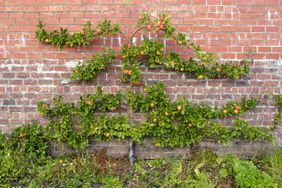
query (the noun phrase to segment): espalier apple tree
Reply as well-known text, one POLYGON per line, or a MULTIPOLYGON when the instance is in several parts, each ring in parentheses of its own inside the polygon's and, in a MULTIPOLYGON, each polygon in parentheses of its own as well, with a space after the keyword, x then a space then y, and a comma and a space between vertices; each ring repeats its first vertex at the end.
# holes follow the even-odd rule
POLYGON ((201 47, 193 43, 185 34, 176 31, 176 28, 172 25, 170 16, 164 13, 154 16, 145 11, 139 18, 136 31, 129 37, 123 33, 118 25, 106 20, 95 27, 89 22, 85 24, 81 32, 75 32, 71 33, 66 29, 47 31, 41 21, 37 26, 36 39, 43 43, 56 46, 59 51, 65 46, 69 47, 88 46, 94 39, 117 35, 124 38, 125 42, 118 52, 106 46, 103 51, 95 54, 87 61, 78 63, 72 70, 71 79, 86 82, 93 81, 99 73, 107 70, 111 63, 121 64, 119 77, 122 83, 127 84, 129 89, 115 93, 104 93, 101 86, 97 87, 96 93, 82 96, 77 103, 65 103, 62 97, 53 99, 53 104, 43 101, 38 102, 37 110, 42 115, 50 118, 47 127, 50 138, 56 141, 65 143, 73 148, 83 150, 89 143, 89 137, 97 140, 130 139, 129 154, 129 159, 133 163, 135 159, 135 142, 141 142, 147 137, 151 137, 156 147, 192 146, 206 139, 212 139, 221 143, 225 143, 235 139, 256 140, 272 140, 273 136, 268 133, 269 129, 253 126, 238 117, 245 112, 255 107, 258 101, 254 98, 244 98, 240 101, 234 101, 220 107, 211 107, 206 104, 191 105, 185 97, 172 102, 165 92, 165 85, 160 82, 150 85, 142 77, 142 67, 146 67, 150 70, 163 68, 168 71, 178 71, 186 74, 195 79, 239 79, 249 74, 252 61, 246 59, 239 62, 232 62, 220 63, 213 53, 202 51, 201 47), (164 41, 174 41, 175 45, 194 53, 188 59, 173 51, 169 51, 164 44, 164 41), (213 120, 233 116, 237 117, 231 126, 224 125, 213 120), (146 117, 142 122, 134 120, 135 112, 145 113, 146 117), (126 114, 110 115, 105 112, 118 112, 125 107, 127 110, 126 114), (138 33, 142 33, 141 40, 136 42, 135 40, 138 33))

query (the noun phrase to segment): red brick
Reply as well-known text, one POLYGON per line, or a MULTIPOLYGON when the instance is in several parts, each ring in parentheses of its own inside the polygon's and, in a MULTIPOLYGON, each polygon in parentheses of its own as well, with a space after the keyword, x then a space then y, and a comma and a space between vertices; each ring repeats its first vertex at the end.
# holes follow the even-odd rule
POLYGON ((207 1, 208 0, 192 0, 191 3, 193 5, 206 5, 207 1))
POLYGON ((74 18, 61 18, 60 20, 60 24, 63 25, 64 25, 71 24, 69 25, 74 24, 74 18))
POLYGON ((281 27, 280 28, 277 26, 275 27, 266 27, 266 31, 269 32, 279 32, 279 31, 281 27))
POLYGON ((237 4, 240 5, 250 5, 250 0, 237 0, 237 4))
POLYGON ((251 27, 251 32, 265 32, 266 28, 265 30, 265 27, 260 27, 262 26, 258 27, 251 27))
POLYGON ((54 6, 49 6, 48 9, 50 11, 64 11, 64 6, 62 5, 52 5, 54 6))

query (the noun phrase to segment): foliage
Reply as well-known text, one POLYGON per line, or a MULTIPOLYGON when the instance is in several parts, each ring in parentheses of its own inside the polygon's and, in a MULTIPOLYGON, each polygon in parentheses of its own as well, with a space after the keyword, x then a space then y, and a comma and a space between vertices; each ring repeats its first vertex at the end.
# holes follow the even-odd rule
POLYGON ((276 98, 276 103, 277 107, 282 107, 282 95, 277 95, 276 98))
MULTIPOLYGON (((130 82, 132 86, 141 86, 141 71, 138 65, 145 64, 150 68, 155 68, 158 66, 164 66, 166 69, 171 70, 184 72, 199 79, 215 79, 222 78, 237 79, 246 76, 250 73, 250 61, 246 59, 239 63, 233 62, 219 63, 217 57, 213 53, 202 51, 201 47, 196 45, 183 33, 176 33, 176 28, 172 26, 170 16, 166 14, 160 14, 156 17, 154 17, 148 12, 146 12, 141 15, 137 24, 138 28, 131 38, 131 39, 126 38, 128 43, 123 45, 121 53, 122 53, 122 70, 121 79, 123 83, 130 82), (186 47, 194 52, 195 58, 191 57, 188 59, 182 59, 179 54, 172 52, 165 53, 165 45, 157 39, 149 39, 144 36, 146 38, 140 44, 134 45, 132 43, 132 38, 134 37, 135 33, 143 29, 150 32, 163 33, 163 38, 172 40, 176 42, 176 44, 182 47, 186 47)), ((118 25, 111 25, 110 21, 106 20, 102 23, 98 24, 97 29, 92 29, 92 26, 90 22, 85 24, 82 32, 76 32, 71 34, 65 29, 56 30, 49 32, 46 31, 41 21, 37 26, 36 36, 37 40, 55 45, 60 51, 63 45, 66 45, 70 47, 90 45, 90 41, 98 37, 102 37, 106 35, 113 35, 120 32, 124 37, 127 36, 120 31, 120 30, 118 25)), ((98 73, 107 68, 107 63, 112 60, 114 56, 113 53, 105 53, 102 59, 99 55, 94 55, 92 59, 86 62, 86 65, 79 63, 76 68, 73 69, 72 79, 83 81, 83 80, 88 81, 93 80, 98 73), (104 57, 108 54, 108 58, 104 57)))
POLYGON ((73 103, 65 103, 62 97, 54 98, 53 103, 53 108, 49 107, 50 105, 42 101, 38 103, 38 112, 51 118, 47 127, 49 138, 66 143, 70 146, 76 149, 83 149, 88 145, 89 137, 92 137, 98 139, 103 139, 116 138, 123 139, 128 136, 129 124, 128 119, 124 116, 121 115, 116 117, 100 116, 94 116, 94 112, 103 112, 116 110, 121 105, 121 93, 113 94, 104 94, 101 87, 97 87, 97 92, 93 95, 88 95, 79 99, 77 106, 73 103))
POLYGON ((281 120, 282 118, 282 95, 277 95, 276 98, 276 105, 278 108, 278 114, 275 115, 274 120, 274 126, 277 126, 281 120))
MULTIPOLYGON (((155 68, 159 66, 164 66, 165 69, 170 70, 178 71, 186 73, 191 76, 195 76, 199 79, 216 79, 221 78, 238 79, 249 74, 250 70, 249 66, 250 62, 245 59, 239 64, 235 62, 231 62, 222 64, 215 62, 215 58, 213 54, 206 52, 197 52, 199 55, 202 61, 196 60, 191 57, 187 60, 180 57, 180 55, 174 52, 164 53, 164 45, 156 39, 151 39, 145 38, 141 44, 134 46, 128 45, 124 45, 122 50, 123 64, 122 73, 123 71, 122 81, 125 82, 129 79, 130 75, 132 77, 137 74, 131 70, 127 70, 132 66, 136 68, 136 65, 142 64, 146 64, 150 68, 155 68)), ((141 80, 134 80, 134 82, 141 80)), ((140 77, 138 73, 138 78, 140 77)))
MULTIPOLYGON (((51 117, 47 128, 51 138, 60 142, 64 142, 77 149, 84 149, 88 144, 89 136, 98 139, 109 139, 116 138, 121 139, 130 138, 136 141, 141 141, 148 136, 154 138, 156 146, 168 147, 192 145, 205 139, 214 139, 221 143, 225 143, 235 139, 242 138, 248 140, 272 140, 273 138, 265 128, 252 127, 246 122, 238 119, 231 128, 216 122, 215 119, 240 115, 256 106, 256 99, 244 99, 240 102, 232 102, 220 108, 216 106, 212 108, 206 104, 192 105, 184 98, 172 102, 164 92, 165 86, 159 83, 147 88, 147 94, 133 92, 133 87, 142 85, 140 65, 145 64, 150 68, 154 68, 158 66, 163 66, 168 69, 184 72, 199 79, 222 78, 238 79, 249 74, 249 61, 245 60, 240 64, 231 62, 223 64, 218 63, 216 56, 209 52, 202 51, 200 47, 195 45, 184 33, 177 33, 171 22, 170 16, 166 14, 161 14, 156 17, 152 16, 148 11, 141 15, 137 25, 139 27, 130 39, 126 38, 128 43, 123 45, 121 53, 122 57, 121 80, 125 83, 130 83, 131 91, 126 93, 126 101, 121 101, 121 95, 104 95, 98 90, 97 94, 82 97, 77 104, 64 103, 62 98, 54 99, 54 106, 43 102, 38 102, 38 111, 42 115, 51 117), (179 54, 172 52, 166 53, 165 45, 157 39, 145 38, 141 43, 133 45, 133 38, 138 31, 143 30, 151 32, 162 33, 164 39, 174 40, 180 47, 186 47, 194 52, 196 57, 191 57, 187 60, 181 58, 179 54), (144 112, 148 114, 147 120, 140 123, 136 122, 132 128, 128 120, 125 116, 111 117, 96 114, 102 112, 113 111, 120 107, 122 103, 129 106, 129 112, 144 112)), ((63 45, 71 46, 89 45, 91 40, 98 36, 112 35, 119 32, 125 37, 123 33, 119 31, 119 27, 111 25, 110 21, 106 20, 98 25, 96 30, 92 28, 91 22, 84 25, 83 32, 70 34, 64 29, 57 31, 47 32, 40 21, 35 37, 40 41, 44 41, 56 45, 60 50, 63 45)), ((106 69, 109 62, 113 61, 115 55, 113 50, 107 49, 103 54, 94 55, 92 59, 83 64, 79 63, 72 73, 72 79, 83 81, 92 81, 98 73, 106 69)), ((133 117, 132 113, 129 117, 133 117)))
POLYGON ((274 126, 278 125, 282 118, 282 111, 279 111, 278 114, 275 115, 274 120, 274 126))
POLYGON ((110 174, 105 174, 96 158, 96 154, 91 155, 87 154, 72 154, 53 159, 48 152, 47 145, 49 140, 45 136, 46 128, 42 128, 36 123, 31 124, 26 124, 14 130, 10 135, 0 133, 0 187, 49 187, 93 187, 93 185, 104 185, 107 187, 112 187, 113 185, 117 185, 117 179, 110 174))
POLYGON ((84 81, 88 81, 92 80, 96 78, 97 74, 101 72, 107 68, 108 64, 112 62, 114 58, 114 52, 112 49, 106 48, 105 48, 103 54, 97 54, 92 56, 91 60, 89 60, 84 63, 79 63, 72 71, 71 78, 74 80, 84 81))
MULTIPOLYGON (((62 97, 55 98, 51 104, 42 101, 38 102, 37 109, 40 114, 47 117, 48 123, 47 127, 40 127, 37 123, 27 124, 14 130, 10 135, 0 134, 0 187, 91 187, 95 186, 110 187, 217 187, 225 185, 240 187, 278 187, 282 186, 281 173, 281 151, 265 158, 260 164, 261 170, 251 161, 243 161, 233 156, 225 157, 218 156, 211 152, 197 153, 187 160, 176 158, 138 161, 130 171, 126 166, 116 167, 116 163, 110 163, 97 155, 92 155, 81 152, 88 144, 90 137, 99 140, 124 139, 129 138, 140 143, 145 137, 153 137, 156 146, 162 147, 189 146, 206 139, 212 139, 222 143, 226 143, 235 139, 254 140, 273 140, 273 137, 266 128, 252 126, 238 117, 248 110, 253 109, 257 104, 257 100, 253 98, 229 103, 221 107, 216 106, 212 108, 206 104, 191 104, 185 97, 172 102, 165 93, 165 86, 161 82, 145 88, 146 93, 133 92, 133 86, 141 86, 141 74, 140 65, 145 64, 150 68, 162 66, 167 69, 184 72, 199 79, 222 78, 238 79, 249 74, 250 70, 248 60, 244 60, 239 64, 234 62, 220 63, 214 54, 202 51, 200 47, 195 45, 184 33, 176 33, 176 29, 172 26, 170 17, 166 14, 160 14, 155 18, 149 13, 144 13, 139 20, 137 26, 150 32, 162 33, 164 38, 174 40, 180 47, 186 47, 196 53, 194 57, 190 57, 188 60, 181 58, 179 54, 172 52, 166 53, 164 46, 159 40, 146 38, 141 44, 133 45, 131 39, 122 49, 122 73, 121 77, 123 82, 130 82, 132 91, 125 93, 105 94, 100 86, 95 93, 84 96, 76 103, 66 103, 62 97), (81 150, 79 154, 66 156, 54 159, 48 154, 48 142, 55 141, 66 144, 75 149, 81 150), (107 116, 105 112, 115 112, 127 104, 132 111, 146 113, 148 119, 144 122, 136 122, 132 127, 129 119, 125 115, 107 116), (229 127, 218 122, 222 118, 233 116, 237 117, 229 127), (115 172, 114 168, 122 169, 115 172)), ((36 40, 54 45, 60 50, 64 47, 88 46, 93 39, 116 34, 120 32, 119 25, 112 25, 110 21, 106 20, 94 29, 90 22, 86 23, 81 32, 69 33, 67 29, 62 29, 48 32, 40 21, 37 27, 36 40)), ((84 63, 79 63, 72 73, 72 79, 83 81, 92 81, 100 71, 106 70, 108 63, 112 62, 115 56, 114 51, 110 49, 106 49, 103 54, 94 55, 91 60, 84 63)), ((275 123, 279 122, 281 114, 282 96, 277 96, 277 103, 280 115, 276 116, 275 123)))
POLYGON ((156 40, 150 40, 146 38, 145 39, 141 45, 139 47, 140 55, 144 56, 146 59, 146 64, 147 64, 149 68, 153 68, 157 66, 158 65, 162 65, 164 61, 163 52, 164 54, 164 44, 159 42, 155 39, 156 40))
POLYGON ((121 80, 123 83, 130 82, 133 86, 137 81, 139 84, 141 77, 141 72, 138 67, 138 63, 137 59, 138 55, 138 50, 137 46, 133 46, 129 44, 128 45, 124 45, 122 49, 122 59, 123 57, 122 65, 122 69, 121 80))
MULTIPOLYGON (((140 161, 135 164, 133 170, 133 177, 127 177, 132 181, 129 181, 129 187, 162 187, 160 186, 169 187, 215 187, 216 183, 212 183, 211 179, 213 175, 217 175, 216 169, 212 166, 207 165, 207 169, 203 169, 207 161, 199 158, 197 154, 193 154, 189 160, 182 160, 179 158, 161 159, 157 159, 149 161, 140 161), (213 174, 208 175, 211 171, 213 174)), ((206 158, 210 163, 214 163, 214 160, 206 158)), ((213 165, 219 168, 218 164, 213 165)), ((203 153, 203 157, 207 154, 203 153)))
POLYGON ((152 137, 155 141, 155 145, 163 147, 186 146, 192 145, 205 139, 214 139, 221 143, 229 142, 235 139, 256 140, 273 140, 273 136, 268 133, 269 130, 261 127, 251 127, 249 123, 240 119, 236 120, 233 126, 228 127, 212 120, 232 116, 237 116, 255 107, 257 103, 257 100, 253 98, 249 99, 243 98, 241 102, 231 102, 225 105, 220 108, 216 106, 213 109, 209 106, 205 104, 197 105, 190 105, 186 98, 181 98, 173 102, 172 103, 165 93, 165 87, 161 82, 146 88, 147 95, 142 95, 142 93, 128 94, 128 99, 130 103, 136 111, 148 113, 148 118, 145 124, 142 124, 145 128, 147 136, 152 137))
POLYGON ((158 159, 146 161, 139 161, 134 166, 131 174, 121 177, 126 183, 126 187, 187 187, 191 188, 214 187, 277 187, 277 181, 265 172, 260 170, 254 165, 252 161, 238 159, 234 156, 219 156, 210 151, 195 152, 187 159, 172 158, 164 159, 158 159))
POLYGON ((259 187, 261 188, 265 187, 266 188, 273 188, 277 187, 278 188, 278 186, 275 180, 265 172, 262 172, 254 165, 252 161, 243 161, 233 156, 229 159, 233 166, 233 170, 235 175, 235 182, 238 187, 244 187, 255 188, 259 187))
POLYGON ((58 50, 61 50, 64 45, 68 46, 69 47, 84 46, 88 46, 93 39, 97 38, 101 38, 107 35, 114 35, 118 33, 120 29, 119 30, 119 25, 112 25, 110 21, 108 20, 104 20, 101 24, 100 22, 96 28, 96 29, 92 28, 92 24, 89 22, 85 23, 83 28, 81 32, 79 32, 69 33, 67 29, 61 28, 59 29, 61 30, 55 30, 50 32, 46 31, 45 27, 42 22, 43 21, 39 21, 38 26, 37 24, 36 39, 39 41, 54 45, 56 46, 58 50))
POLYGON ((206 104, 199 104, 191 105, 186 98, 181 98, 175 101, 171 101, 165 93, 165 87, 163 83, 159 83, 146 87, 146 94, 139 92, 133 93, 129 92, 125 93, 119 92, 116 94, 104 94, 101 87, 97 87, 97 93, 80 98, 77 104, 71 103, 65 103, 62 98, 55 98, 52 105, 45 102, 38 102, 38 112, 43 115, 49 116, 50 121, 47 127, 50 138, 58 141, 63 142, 76 149, 84 149, 88 144, 89 137, 100 140, 123 139, 130 138, 136 141, 140 142, 147 137, 153 137, 155 145, 160 147, 189 146, 207 139, 212 139, 222 143, 227 143, 233 140, 242 139, 250 141, 255 140, 274 140, 268 129, 260 127, 253 127, 247 122, 237 118, 232 126, 226 126, 215 121, 215 119, 220 119, 225 117, 238 116, 255 107, 258 101, 254 98, 248 99, 244 98, 239 102, 231 102, 221 107, 216 106, 212 108, 206 104), (129 119, 122 115, 114 116, 110 117, 99 113, 110 112, 116 110, 125 105, 131 106, 135 112, 143 112, 148 114, 146 122, 136 122, 134 126, 130 126, 129 119))
POLYGON ((93 156, 83 155, 79 155, 71 157, 70 156, 59 158, 53 160, 49 160, 46 165, 38 168, 38 174, 30 181, 28 185, 32 188, 43 187, 84 187, 91 187, 98 182, 99 165, 97 164, 95 160, 91 159, 93 156))
POLYGON ((47 153, 47 147, 48 141, 45 135, 44 129, 40 127, 36 122, 32 124, 27 124, 15 129, 10 136, 8 136, 1 134, 0 139, 1 144, 0 145, 0 185, 6 187, 6 185, 17 183, 25 183, 26 178, 31 178, 35 175, 34 168, 38 165, 44 165, 48 158, 47 153))
MULTIPOLYGON (((136 92, 130 96, 133 101, 133 105, 135 110, 141 112, 151 111, 153 109, 158 109, 162 107, 168 106, 172 105, 174 107, 169 111, 176 111, 172 113, 177 116, 184 115, 184 113, 189 112, 189 114, 194 113, 198 113, 202 116, 207 119, 213 119, 243 114, 246 111, 252 109, 256 107, 258 101, 254 98, 248 99, 244 98, 239 102, 231 102, 221 107, 221 110, 217 105, 213 109, 206 104, 194 105, 190 105, 189 101, 185 98, 181 98, 174 102, 173 104, 165 93, 165 86, 162 82, 158 82, 152 85, 145 88, 146 95, 144 95, 140 92, 136 92)), ((163 113, 162 116, 167 114, 163 113)))
POLYGON ((278 187, 282 187, 282 150, 277 149, 273 151, 268 155, 262 159, 257 162, 260 167, 275 179, 275 180, 278 184, 278 187))
MULTIPOLYGON (((29 156, 33 158, 37 158, 38 161, 44 160, 41 162, 44 162, 47 152, 46 153, 47 147, 47 139, 44 130, 38 123, 34 122, 34 123, 25 125, 17 128, 12 132, 10 142, 10 147, 14 149, 12 150, 18 149, 22 151, 24 153, 28 153, 29 156)), ((8 146, 9 148, 9 144, 7 144, 8 146)))
MULTIPOLYGON (((166 57, 164 64, 167 69, 179 71, 184 72, 191 76, 195 75, 198 79, 202 80, 203 79, 217 79, 222 78, 239 79, 240 77, 248 75, 250 70, 249 69, 249 63, 251 63, 247 60, 244 60, 239 64, 235 62, 231 62, 227 64, 221 64, 217 62, 216 63, 204 63, 198 62, 192 58, 190 58, 187 60, 183 59, 177 54, 173 52, 170 52, 166 57)), ((210 60, 206 61, 210 62, 210 60)))
POLYGON ((164 53, 164 45, 155 39, 145 39, 141 45, 139 45, 140 50, 140 55, 145 56, 146 62, 150 68, 154 68, 156 65, 160 65, 164 64, 166 68, 177 71, 186 72, 190 75, 194 75, 199 79, 222 78, 238 79, 241 77, 248 75, 250 71, 249 67, 250 63, 248 60, 243 60, 240 64, 233 62, 228 62, 224 64, 218 63, 218 60, 214 54, 207 52, 202 51, 201 47, 196 45, 191 41, 188 38, 184 33, 176 33, 176 28, 171 25, 171 20, 169 15, 165 14, 161 14, 154 18, 149 12, 144 12, 140 17, 137 26, 145 29, 150 32, 154 32, 159 33, 161 30, 164 34, 163 38, 167 39, 168 38, 176 42, 180 47, 186 47, 194 52, 196 56, 196 59, 190 58, 187 60, 181 59, 177 53, 171 52, 167 54, 164 53))
POLYGON ((210 151, 203 151, 192 153, 188 159, 181 159, 177 157, 149 160, 140 160, 130 169, 130 165, 128 161, 124 159, 111 158, 105 155, 102 151, 91 154, 85 153, 70 154, 56 158, 51 158, 47 151, 47 141, 44 133, 46 129, 39 127, 37 123, 24 125, 19 129, 14 130, 10 136, 0 134, 0 187, 7 187, 93 187, 189 187, 193 188, 210 187, 219 187, 223 186, 232 187, 277 187, 282 184, 281 175, 281 150, 276 150, 270 155, 262 159, 256 159, 256 163, 261 167, 257 168, 252 161, 241 160, 233 156, 219 156, 210 151), (24 133, 26 137, 23 139, 24 133))

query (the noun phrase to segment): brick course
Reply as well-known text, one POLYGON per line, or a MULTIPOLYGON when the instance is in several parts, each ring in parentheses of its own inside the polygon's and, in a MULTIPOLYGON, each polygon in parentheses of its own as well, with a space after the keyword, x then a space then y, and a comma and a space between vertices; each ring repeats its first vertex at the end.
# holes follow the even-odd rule
MULTIPOLYGON (((163 148, 155 147, 150 139, 146 139, 142 144, 137 144, 136 149, 136 158, 141 159, 151 159, 167 157, 174 157, 189 158, 191 154, 196 151, 208 150, 212 150, 218 154, 232 154, 237 156, 243 159, 248 159, 256 157, 260 157, 269 154, 275 148, 270 143, 260 142, 254 142, 234 141, 227 145, 223 145, 212 141, 207 140, 194 146, 193 148, 189 147, 182 148, 178 147, 172 148, 163 148)), ((110 141, 99 141, 91 140, 90 145, 86 148, 90 153, 101 150, 105 150, 106 154, 113 157, 121 157, 127 158, 128 154, 129 140, 120 141, 116 140, 110 141)), ((73 152, 77 152, 64 145, 56 143, 50 143, 49 148, 52 156, 57 157, 69 153, 73 152)))
MULTIPOLYGON (((70 80, 70 71, 78 61, 89 58, 95 52, 101 50, 101 44, 107 44, 118 50, 124 41, 117 36, 100 40, 95 40, 91 46, 71 49, 66 47, 60 52, 50 45, 41 44, 35 40, 35 32, 38 19, 42 19, 48 30, 57 29, 64 26, 71 31, 79 31, 83 23, 91 21, 94 25, 106 18, 110 19, 115 23, 120 23, 122 28, 129 36, 134 30, 134 25, 142 11, 150 10, 154 13, 165 12, 171 14, 173 23, 179 31, 186 33, 193 41, 204 49, 218 54, 222 61, 230 60, 239 60, 247 57, 247 53, 251 49, 257 52, 254 57, 255 61, 251 68, 251 73, 249 77, 237 81, 217 80, 200 81, 188 77, 184 74, 175 72, 169 72, 162 69, 150 70, 144 68, 143 79, 149 82, 160 80, 164 81, 167 86, 167 91, 171 98, 175 99, 180 96, 186 96, 192 103, 205 102, 211 105, 224 104, 229 101, 239 99, 243 96, 254 96, 259 97, 261 101, 257 108, 243 116, 253 123, 269 127, 277 110, 274 105, 274 100, 268 97, 269 93, 277 94, 282 93, 282 0, 185 0, 159 0, 153 1, 133 0, 12 0, 0 0, 0 121, 0 130, 8 131, 23 123, 29 122, 33 119, 43 120, 35 111, 35 107, 38 100, 48 100, 59 95, 66 96, 68 101, 76 101, 80 95, 93 92, 97 85, 103 85, 104 92, 115 92, 119 89, 123 89, 128 86, 123 85, 117 77, 119 70, 120 60, 116 60, 114 64, 110 66, 109 71, 100 74, 95 82, 83 84, 70 80)), ((282 146, 282 130, 279 126, 274 133, 282 146)), ((167 41, 168 49, 174 46, 167 41)))

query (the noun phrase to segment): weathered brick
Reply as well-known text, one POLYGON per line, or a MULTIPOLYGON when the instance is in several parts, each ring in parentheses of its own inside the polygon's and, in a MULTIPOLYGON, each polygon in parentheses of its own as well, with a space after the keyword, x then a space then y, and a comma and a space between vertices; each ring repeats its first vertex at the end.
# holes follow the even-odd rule
POLYGON ((3 105, 6 106, 15 105, 15 100, 13 99, 8 99, 6 100, 7 99, 3 100, 3 105))

